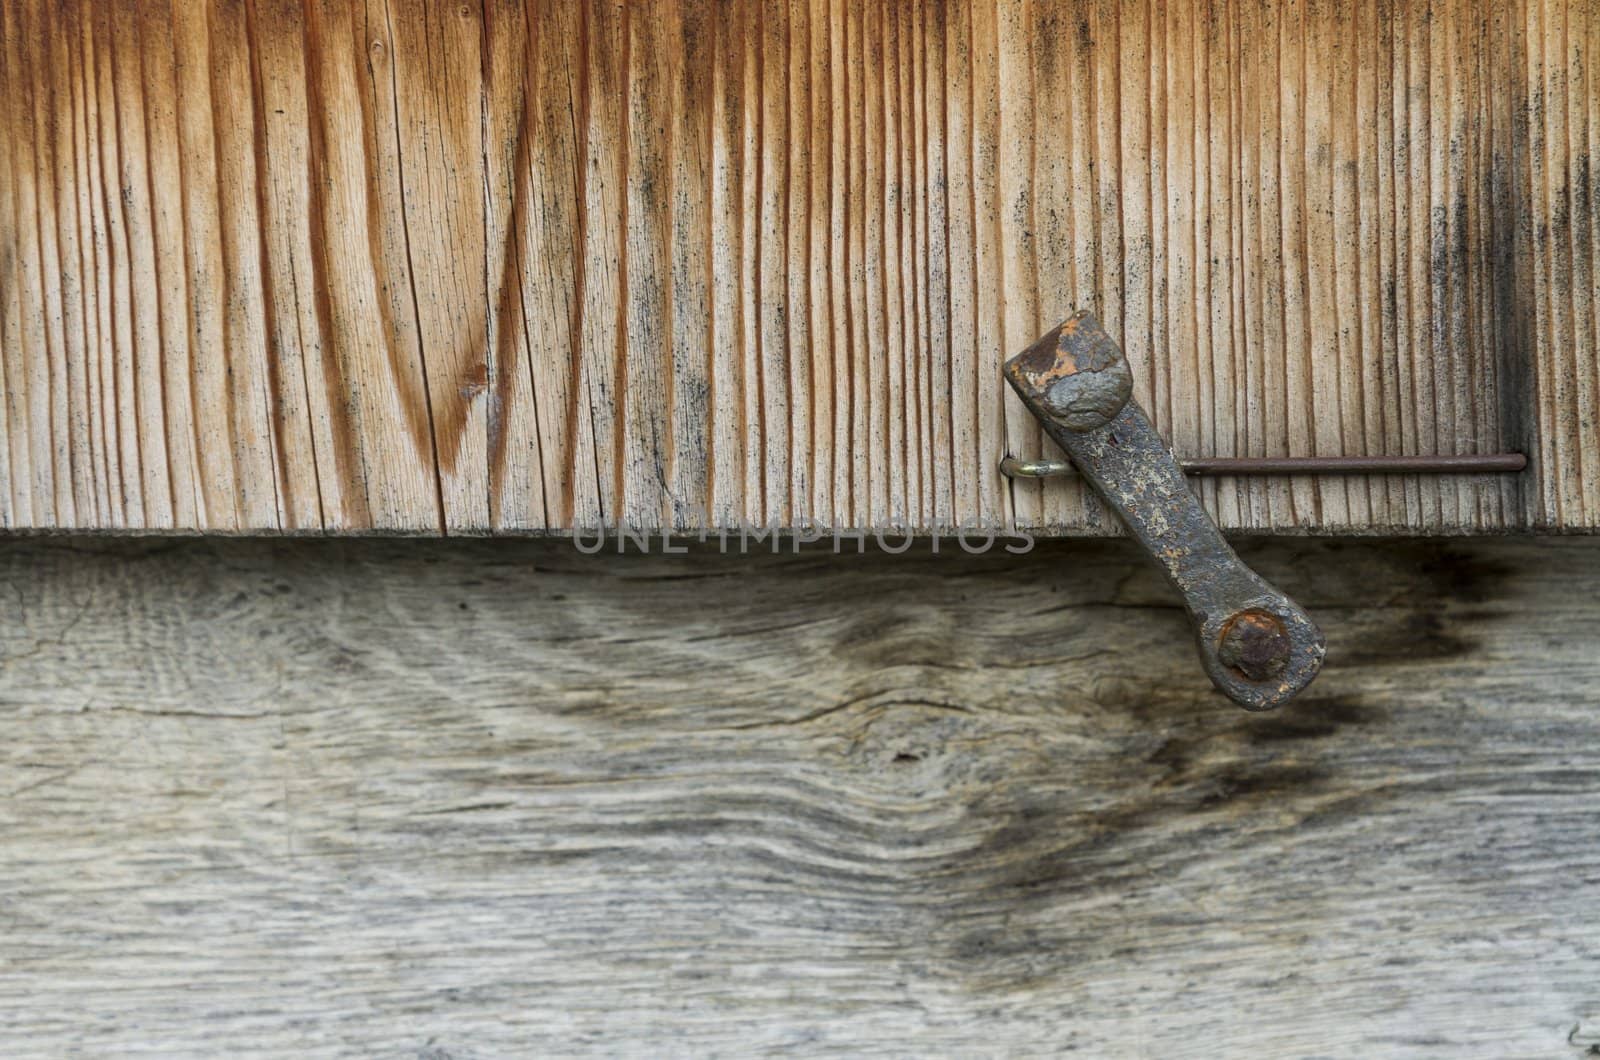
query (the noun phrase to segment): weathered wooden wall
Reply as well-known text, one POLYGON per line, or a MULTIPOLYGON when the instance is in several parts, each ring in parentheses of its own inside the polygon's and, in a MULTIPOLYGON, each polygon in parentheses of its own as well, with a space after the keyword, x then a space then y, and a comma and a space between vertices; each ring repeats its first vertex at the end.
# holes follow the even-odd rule
POLYGON ((1275 715, 1246 715, 1213 693, 1194 660, 1186 621, 1155 573, 1123 543, 1050 543, 1026 555, 583 556, 563 542, 68 542, 0 540, 0 1040, 8 1057, 87 1055, 739 1055, 782 1050, 862 1056, 1579 1057, 1600 1041, 1600 551, 1589 541, 1252 546, 1246 557, 1309 606, 1328 631, 1328 668, 1304 698, 1275 715))
POLYGON ((1527 449, 1536 464, 1526 477, 1207 481, 1205 502, 1227 527, 1462 531, 1600 524, 1596 300, 1600 7, 1594 0, 1034 0, 591 3, 274 0, 8 0, 0 11, 0 387, 0 524, 27 527, 480 531, 582 526, 824 522, 837 527, 1008 521, 1063 532, 1103 532, 1110 524, 1074 483, 1008 485, 996 472, 1002 454, 1039 455, 1041 434, 1001 385, 998 364, 1076 306, 1093 306, 1129 347, 1143 401, 1180 453, 1199 455, 1422 454, 1527 449))

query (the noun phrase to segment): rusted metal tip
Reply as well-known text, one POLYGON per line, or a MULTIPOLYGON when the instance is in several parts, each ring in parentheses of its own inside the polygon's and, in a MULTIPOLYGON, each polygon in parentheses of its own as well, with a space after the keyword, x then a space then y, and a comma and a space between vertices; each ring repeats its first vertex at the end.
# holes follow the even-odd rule
POLYGON ((1079 310, 1004 365, 1005 376, 1022 399, 1037 414, 1075 432, 1091 431, 1105 425, 1120 412, 1132 394, 1132 375, 1123 352, 1090 311, 1079 310))

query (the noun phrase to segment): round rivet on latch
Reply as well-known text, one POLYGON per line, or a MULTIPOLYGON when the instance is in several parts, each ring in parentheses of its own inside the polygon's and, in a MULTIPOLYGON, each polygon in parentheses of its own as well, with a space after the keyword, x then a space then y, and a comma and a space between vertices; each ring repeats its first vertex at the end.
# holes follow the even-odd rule
POLYGON ((1281 619, 1270 612, 1252 609, 1239 612, 1230 617, 1221 630, 1218 640, 1218 658, 1222 663, 1235 669, 1252 681, 1261 682, 1282 675, 1289 661, 1292 649, 1291 639, 1281 619))

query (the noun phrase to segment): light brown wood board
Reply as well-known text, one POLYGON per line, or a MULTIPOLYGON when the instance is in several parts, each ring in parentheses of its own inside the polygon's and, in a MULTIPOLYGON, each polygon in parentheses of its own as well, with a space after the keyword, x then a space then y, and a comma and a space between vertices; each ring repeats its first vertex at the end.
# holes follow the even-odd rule
POLYGON ((6 0, 0 19, 0 525, 19 528, 468 533, 630 526, 1002 524, 1067 534, 1112 532, 1112 521, 1074 482, 1008 483, 996 470, 1002 455, 1037 456, 1049 446, 1001 382, 998 365, 1075 307, 1093 307, 1128 349, 1144 406, 1181 456, 1529 453, 1525 475, 1208 479, 1196 487, 1223 527, 1255 530, 1457 532, 1600 527, 1599 167, 1600 7, 1592 0, 1029 0, 587 3, 276 0, 6 0))
POLYGON ((1600 654, 1600 553, 1592 540, 1255 544, 1245 557, 1308 605, 1329 633, 1328 667, 1302 699, 1271 715, 1247 715, 1219 696, 1198 668, 1186 618, 1155 570, 1126 542, 1048 542, 1027 555, 931 553, 586 556, 558 541, 92 541, 0 541, 0 1040, 9 1059, 81 1055, 485 1058, 536 1056, 1386 1057, 1580 1060, 1600 1045, 1600 654))

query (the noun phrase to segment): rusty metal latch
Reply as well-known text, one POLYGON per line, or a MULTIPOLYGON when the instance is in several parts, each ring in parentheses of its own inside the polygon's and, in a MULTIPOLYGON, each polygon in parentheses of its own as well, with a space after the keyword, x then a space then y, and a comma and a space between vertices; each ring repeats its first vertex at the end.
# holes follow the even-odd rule
POLYGON ((1005 377, 1048 434, 1159 565, 1181 594, 1196 631, 1202 664, 1216 687, 1246 710, 1265 710, 1281 705, 1305 688, 1320 670, 1326 649, 1322 633, 1302 608, 1243 564, 1189 489, 1176 459, 1132 397, 1132 374, 1123 351, 1089 311, 1079 311, 1004 365, 1005 377))

